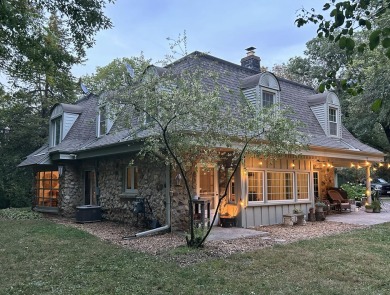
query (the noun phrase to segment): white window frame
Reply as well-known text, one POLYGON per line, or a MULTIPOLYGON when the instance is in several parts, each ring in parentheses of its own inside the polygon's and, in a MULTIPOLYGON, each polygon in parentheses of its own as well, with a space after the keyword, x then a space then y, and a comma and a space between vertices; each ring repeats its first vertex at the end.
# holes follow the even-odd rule
POLYGON ((265 88, 262 87, 261 90, 261 99, 260 104, 261 108, 264 108, 264 93, 272 94, 273 96, 273 101, 272 106, 267 107, 267 108, 271 107, 276 104, 276 99, 277 91, 271 89, 265 88))
POLYGON ((296 202, 296 197, 295 173, 294 171, 282 170, 267 170, 265 174, 265 179, 266 183, 265 188, 266 186, 266 196, 267 202, 273 202, 277 203, 280 202, 296 202), (292 185, 292 189, 291 193, 292 197, 291 199, 273 200, 272 200, 268 198, 269 194, 268 189, 268 173, 272 173, 287 174, 285 173, 291 174, 292 178, 291 181, 292 185))
POLYGON ((108 122, 108 118, 107 109, 106 105, 101 105, 99 108, 98 112, 97 129, 97 137, 100 137, 106 134, 107 134, 108 122), (101 126, 103 121, 101 120, 102 114, 103 112, 105 116, 104 125, 104 130, 102 130, 102 126, 101 126))
POLYGON ((247 171, 247 175, 246 184, 248 192, 247 194, 248 198, 248 203, 253 204, 263 204, 265 200, 265 172, 262 170, 249 170, 251 171, 247 171), (262 196, 262 200, 254 201, 250 201, 249 198, 250 189, 249 186, 249 174, 252 173, 260 173, 260 178, 262 186, 261 189, 262 196))
POLYGON ((125 168, 124 177, 124 192, 128 194, 136 194, 138 193, 139 179, 139 175, 138 166, 128 166, 125 168), (131 181, 129 188, 128 187, 128 172, 130 168, 131 173, 131 177, 130 181, 131 181), (135 170, 137 175, 135 178, 135 170))
POLYGON ((328 111, 328 120, 329 136, 336 137, 338 137, 339 133, 339 131, 338 112, 339 111, 337 107, 329 106, 328 111), (335 126, 336 134, 331 134, 331 129, 332 131, 331 124, 334 124, 335 126), (330 112, 333 111, 334 111, 334 115, 335 121, 331 121, 331 116, 330 112))
POLYGON ((310 173, 308 172, 301 171, 297 171, 295 174, 296 183, 295 187, 296 185, 295 191, 296 195, 296 199, 298 202, 301 201, 309 200, 310 196, 310 173), (306 175, 307 177, 307 198, 299 198, 299 191, 300 187, 298 184, 298 176, 299 174, 306 175))
POLYGON ((60 115, 53 118, 51 118, 51 135, 50 133, 51 139, 51 147, 53 147, 61 143, 62 141, 62 133, 63 133, 62 129, 63 123, 63 119, 62 115, 60 115), (56 125, 57 127, 57 122, 59 122, 59 140, 58 142, 56 141, 57 137, 57 130, 56 125))
POLYGON ((236 187, 234 176, 231 180, 230 184, 229 182, 228 195, 228 203, 231 204, 237 204, 237 195, 236 190, 237 192, 237 185, 236 187))
POLYGON ((293 204, 294 203, 307 202, 310 200, 311 190, 311 186, 312 186, 311 182, 312 172, 308 170, 302 170, 296 171, 276 169, 264 169, 260 170, 256 169, 251 169, 247 171, 246 183, 247 193, 246 192, 247 197, 248 205, 255 206, 255 205, 268 204, 289 203, 293 204), (268 173, 290 173, 292 176, 292 199, 273 200, 269 199, 268 190, 268 173), (262 182, 263 188, 262 186, 263 200, 261 201, 249 201, 249 190, 250 192, 249 183, 249 172, 262 172, 262 182), (308 198, 298 198, 298 179, 297 174, 306 174, 308 179, 307 180, 308 198))

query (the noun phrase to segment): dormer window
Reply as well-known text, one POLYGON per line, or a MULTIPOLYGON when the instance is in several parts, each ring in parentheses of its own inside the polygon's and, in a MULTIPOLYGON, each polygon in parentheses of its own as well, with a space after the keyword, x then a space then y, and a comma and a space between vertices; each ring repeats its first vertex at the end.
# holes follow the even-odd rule
POLYGON ((241 88, 245 96, 254 106, 258 110, 269 108, 280 102, 280 86, 278 81, 273 74, 268 72, 265 72, 248 77, 241 82, 241 88))
POLYGON ((61 143, 66 136, 81 113, 82 109, 80 106, 60 103, 53 106, 51 110, 50 120, 49 127, 49 146, 52 147, 56 146, 61 143))
POLYGON ((326 92, 313 95, 308 98, 308 102, 310 107, 318 121, 324 132, 328 137, 333 137, 342 138, 341 112, 340 102, 336 94, 332 92, 326 92))
POLYGON ((106 134, 107 132, 107 121, 106 106, 103 106, 99 108, 99 112, 98 117, 99 118, 98 123, 98 137, 99 137, 106 134))
POLYGON ((337 109, 333 108, 329 108, 329 135, 333 136, 337 136, 338 134, 337 129, 338 131, 337 124, 337 109))
POLYGON ((107 103, 100 105, 97 114, 97 118, 96 133, 97 137, 100 137, 105 135, 109 133, 110 130, 113 125, 113 120, 114 120, 110 115, 110 110, 109 105, 110 104, 107 103))
POLYGON ((275 93, 263 90, 262 93, 262 107, 264 108, 268 108, 272 107, 275 103, 275 93))
POLYGON ((62 140, 61 132, 62 128, 62 115, 51 120, 51 127, 52 133, 51 135, 52 141, 51 145, 54 146, 58 145, 62 140))

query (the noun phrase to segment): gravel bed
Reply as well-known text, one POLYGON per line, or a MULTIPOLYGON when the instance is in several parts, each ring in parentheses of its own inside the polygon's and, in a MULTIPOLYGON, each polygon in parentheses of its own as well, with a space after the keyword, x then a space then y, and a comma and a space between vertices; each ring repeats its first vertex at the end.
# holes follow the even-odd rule
POLYGON ((207 241, 202 249, 187 249, 185 246, 185 237, 183 233, 169 233, 137 238, 132 238, 134 234, 143 230, 143 229, 131 227, 130 225, 107 221, 79 224, 73 220, 55 216, 47 216, 47 218, 57 223, 78 228, 98 237, 102 240, 133 250, 157 256, 166 261, 171 261, 176 263, 181 266, 185 266, 215 258, 224 258, 236 253, 250 252, 277 244, 282 244, 336 234, 366 227, 367 226, 348 224, 337 222, 307 222, 306 226, 300 226, 286 227, 281 225, 261 226, 254 229, 269 233, 267 236, 260 236, 221 241, 207 241), (123 237, 129 237, 129 239, 123 239, 123 237))

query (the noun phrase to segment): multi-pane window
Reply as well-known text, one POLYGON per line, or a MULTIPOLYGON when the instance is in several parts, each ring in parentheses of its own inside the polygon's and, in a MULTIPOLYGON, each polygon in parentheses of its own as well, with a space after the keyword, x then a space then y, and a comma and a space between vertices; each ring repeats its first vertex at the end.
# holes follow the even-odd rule
POLYGON ((309 173, 298 173, 296 174, 297 180, 297 199, 308 199, 309 197, 309 173))
POLYGON ((236 190, 234 178, 233 178, 230 183, 229 188, 229 195, 228 193, 229 200, 228 198, 229 203, 235 204, 237 203, 236 194, 236 190))
POLYGON ((38 206, 53 207, 57 207, 59 192, 59 175, 58 171, 42 171, 36 173, 35 182, 35 205, 38 206))
POLYGON ((274 201, 281 200, 293 200, 293 172, 267 172, 267 194, 268 200, 274 201))
POLYGON ((107 119, 106 108, 107 107, 103 106, 99 108, 99 128, 98 135, 101 136, 107 133, 107 119))
POLYGON ((263 201, 263 172, 261 171, 251 171, 253 172, 248 172, 248 200, 249 202, 258 201, 263 201))
POLYGON ((61 141, 61 133, 62 117, 60 116, 51 120, 51 130, 52 146, 54 146, 58 145, 61 141))
POLYGON ((329 108, 329 134, 335 136, 337 136, 337 110, 333 108, 329 108))
POLYGON ((313 188, 314 192, 314 196, 316 199, 319 198, 319 174, 316 170, 314 173, 313 171, 313 178, 314 184, 313 188))
POLYGON ((271 107, 274 103, 274 98, 275 94, 271 92, 265 91, 263 91, 262 94, 262 106, 263 108, 267 108, 271 107))
POLYGON ((138 190, 138 167, 134 166, 129 166, 126 168, 125 182, 125 192, 134 193, 136 193, 138 190))

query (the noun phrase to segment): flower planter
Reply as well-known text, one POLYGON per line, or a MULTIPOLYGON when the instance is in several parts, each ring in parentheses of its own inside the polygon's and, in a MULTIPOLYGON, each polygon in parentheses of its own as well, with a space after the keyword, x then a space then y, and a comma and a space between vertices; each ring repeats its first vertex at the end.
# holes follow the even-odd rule
POLYGON ((373 213, 373 209, 371 208, 367 208, 366 207, 365 212, 369 213, 373 213))

